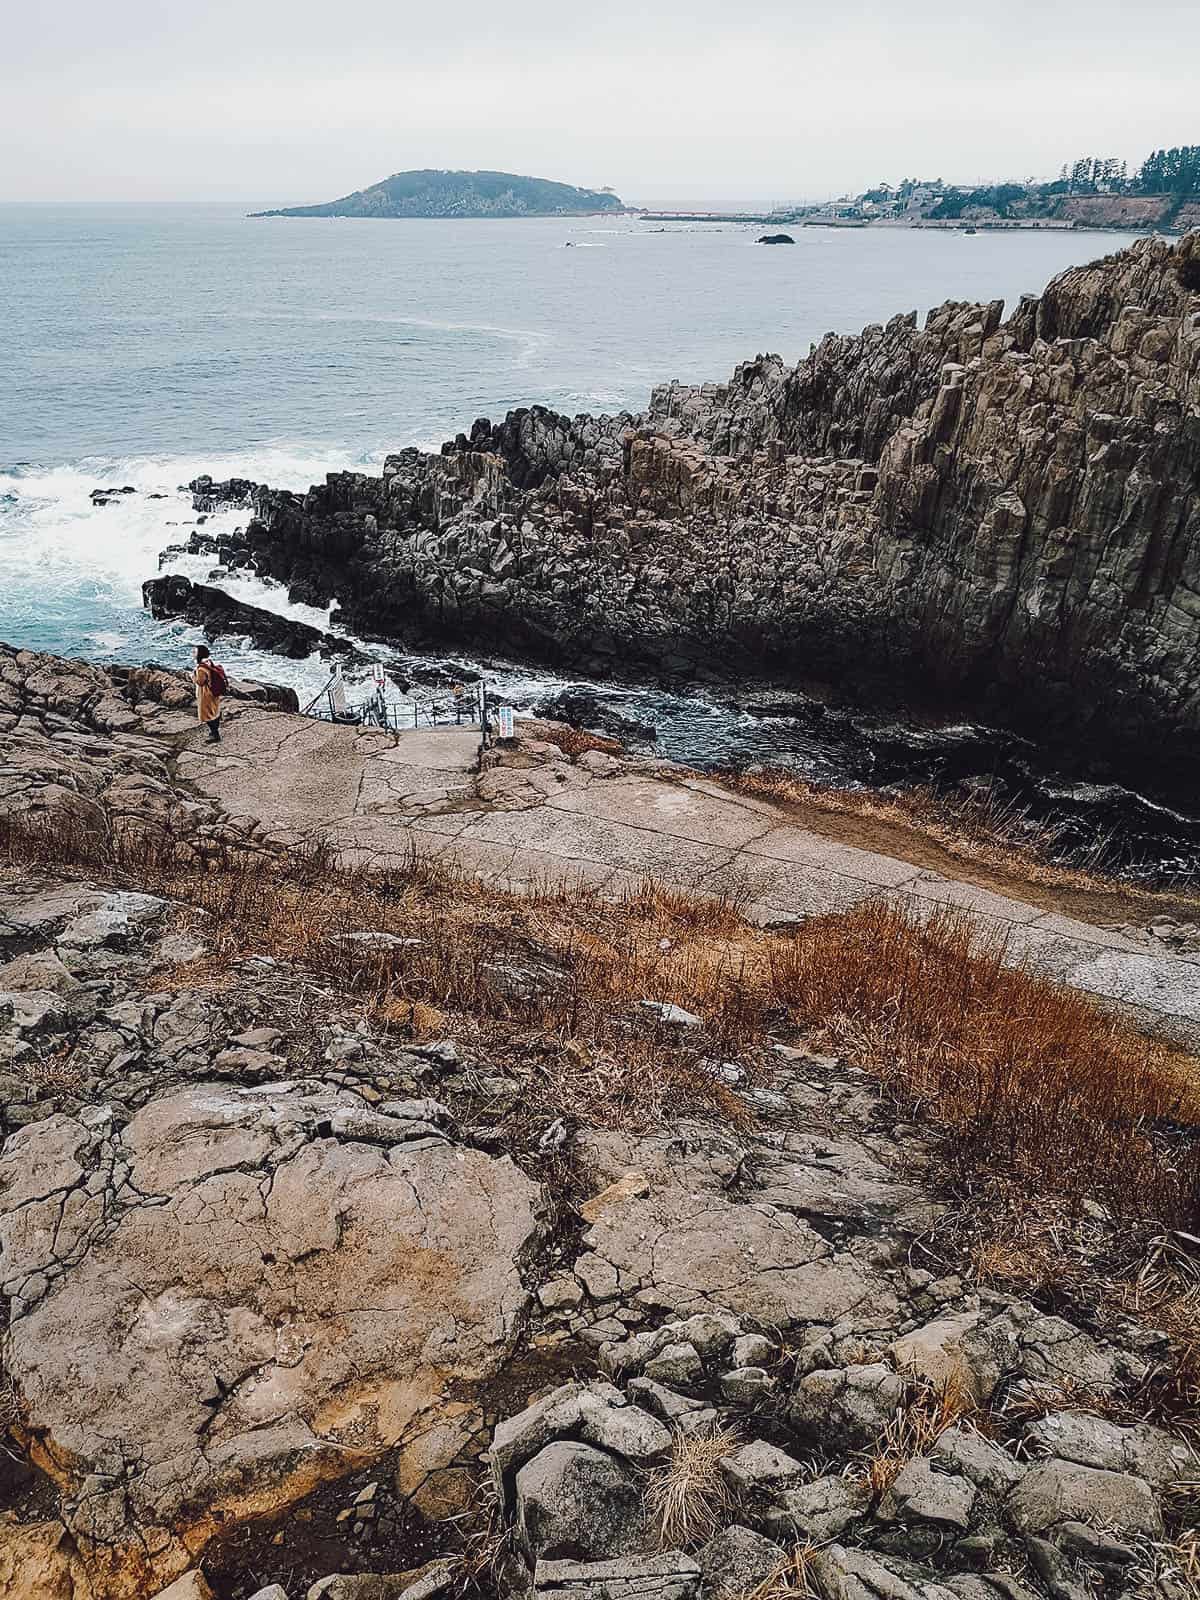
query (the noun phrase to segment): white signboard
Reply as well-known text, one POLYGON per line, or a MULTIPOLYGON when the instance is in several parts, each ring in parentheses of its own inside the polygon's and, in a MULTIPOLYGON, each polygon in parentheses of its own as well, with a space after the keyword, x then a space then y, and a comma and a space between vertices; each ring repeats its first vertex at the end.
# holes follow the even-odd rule
POLYGON ((498 716, 499 728, 499 738, 504 739, 512 739, 514 735, 514 717, 512 707, 505 705, 499 708, 498 716))

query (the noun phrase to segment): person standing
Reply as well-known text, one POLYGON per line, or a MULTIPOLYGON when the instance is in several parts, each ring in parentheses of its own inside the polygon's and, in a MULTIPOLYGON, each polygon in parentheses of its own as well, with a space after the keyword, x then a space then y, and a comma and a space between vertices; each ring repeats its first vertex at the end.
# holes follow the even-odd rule
POLYGON ((207 743, 220 743, 221 698, 227 686, 224 670, 211 659, 211 652, 207 646, 200 644, 195 647, 195 667, 193 676, 196 687, 198 721, 207 728, 207 743))

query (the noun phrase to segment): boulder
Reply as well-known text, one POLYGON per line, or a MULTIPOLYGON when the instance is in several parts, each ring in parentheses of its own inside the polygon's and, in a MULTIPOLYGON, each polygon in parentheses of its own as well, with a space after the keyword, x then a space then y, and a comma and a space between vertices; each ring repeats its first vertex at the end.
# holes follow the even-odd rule
POLYGON ((781 1546, 746 1527, 734 1523, 706 1542, 697 1553, 696 1560, 702 1575, 705 1595, 714 1600, 741 1600, 752 1593, 772 1574, 786 1557, 781 1546))
POLYGON ((868 1496, 859 1481, 838 1474, 824 1476, 799 1487, 786 1489, 775 1497, 775 1505, 765 1513, 766 1526, 784 1542, 809 1542, 820 1544, 839 1537, 855 1521, 866 1513, 868 1496))
POLYGON ((764 1400, 774 1389, 773 1380, 762 1367, 740 1367, 722 1375, 720 1381, 721 1394, 726 1401, 742 1405, 754 1405, 764 1400))
POLYGON ((773 1360, 777 1352, 776 1347, 770 1340, 759 1334, 746 1334, 736 1339, 733 1351, 734 1369, 755 1368, 762 1369, 769 1362, 773 1360))
POLYGON ((720 1464, 722 1472, 733 1487, 743 1493, 780 1488, 798 1479, 804 1472, 804 1465, 779 1448, 763 1440, 753 1440, 722 1460, 720 1464))
POLYGON ((1122 1535, 1162 1536, 1163 1518, 1152 1491, 1146 1481, 1132 1476, 1051 1459, 1033 1466, 1007 1498, 1007 1511, 1016 1527, 1026 1534, 1040 1534, 1063 1522, 1077 1521, 1122 1535))
POLYGON ((549 1444, 557 1440, 579 1440, 644 1466, 671 1451, 671 1433, 663 1423, 636 1405, 628 1404, 624 1395, 612 1385, 598 1381, 587 1385, 575 1381, 563 1384, 495 1428, 488 1457, 500 1505, 511 1506, 515 1473, 549 1444))
POLYGON ((1188 1442, 1146 1422, 1126 1427, 1086 1412, 1052 1412, 1036 1420, 1025 1431, 1025 1439, 1048 1455, 1084 1465, 1140 1477, 1161 1488, 1188 1477, 1200 1475, 1200 1456, 1188 1442))
POLYGON ((929 1522, 964 1532, 969 1528, 977 1490, 964 1478, 936 1471, 929 1459, 919 1457, 906 1463, 884 1496, 880 1508, 880 1516, 892 1520, 929 1522))
POLYGON ((1008 1492, 1021 1478, 1025 1469, 1007 1451, 966 1424, 960 1423, 942 1433, 934 1444, 932 1458, 935 1464, 970 1481, 976 1488, 1003 1494, 1008 1492))
POLYGON ((212 1590, 201 1572, 191 1571, 178 1578, 156 1596, 154 1600, 213 1600, 212 1590))
POLYGON ((980 1377, 969 1361, 966 1341, 980 1320, 977 1312, 932 1321, 894 1341, 888 1352, 898 1370, 940 1389, 955 1381, 964 1381, 971 1387, 979 1401, 988 1399, 988 1382, 980 1377))
POLYGON ((653 1533, 646 1525, 643 1494, 630 1469, 609 1453, 581 1443, 559 1441, 548 1445, 516 1472, 516 1540, 530 1561, 565 1559, 584 1561, 646 1553, 653 1548, 653 1533))
POLYGON ((795 1426, 826 1441, 831 1435, 853 1445, 870 1444, 893 1416, 905 1397, 905 1383, 884 1363, 870 1363, 842 1368, 819 1369, 804 1376, 794 1388, 789 1407, 789 1416, 795 1426))
POLYGON ((690 1343, 674 1341, 645 1363, 644 1376, 657 1383, 690 1385, 698 1381, 703 1375, 703 1366, 698 1353, 690 1343))

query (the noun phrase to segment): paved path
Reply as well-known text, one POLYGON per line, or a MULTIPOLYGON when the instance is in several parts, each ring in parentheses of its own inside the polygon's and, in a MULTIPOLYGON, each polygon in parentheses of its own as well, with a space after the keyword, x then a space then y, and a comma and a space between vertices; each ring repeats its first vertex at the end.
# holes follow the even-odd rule
POLYGON ((885 893, 922 905, 950 903, 1007 937, 1011 951, 1048 975, 1128 1008, 1183 1043, 1200 1049, 1200 958, 1167 953, 1118 932, 806 830, 770 803, 738 795, 699 776, 664 775, 648 763, 622 763, 594 753, 574 764, 543 749, 479 773, 477 730, 441 729, 388 736, 248 708, 232 718, 219 753, 190 743, 179 758, 179 775, 219 801, 231 816, 256 820, 263 836, 291 843, 326 840, 351 860, 384 863, 418 852, 456 864, 499 886, 519 887, 571 878, 615 894, 650 876, 695 892, 732 897, 755 919, 768 922, 845 909, 885 893))

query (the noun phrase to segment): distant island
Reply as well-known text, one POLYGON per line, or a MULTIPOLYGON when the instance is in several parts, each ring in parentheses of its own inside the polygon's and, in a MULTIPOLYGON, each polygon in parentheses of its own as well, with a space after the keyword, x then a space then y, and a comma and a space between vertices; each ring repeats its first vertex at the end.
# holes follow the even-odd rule
POLYGON ((510 218, 576 215, 624 210, 622 202, 612 189, 590 190, 554 181, 502 172, 422 169, 397 173, 372 186, 331 202, 252 213, 255 217, 443 218, 510 218))

